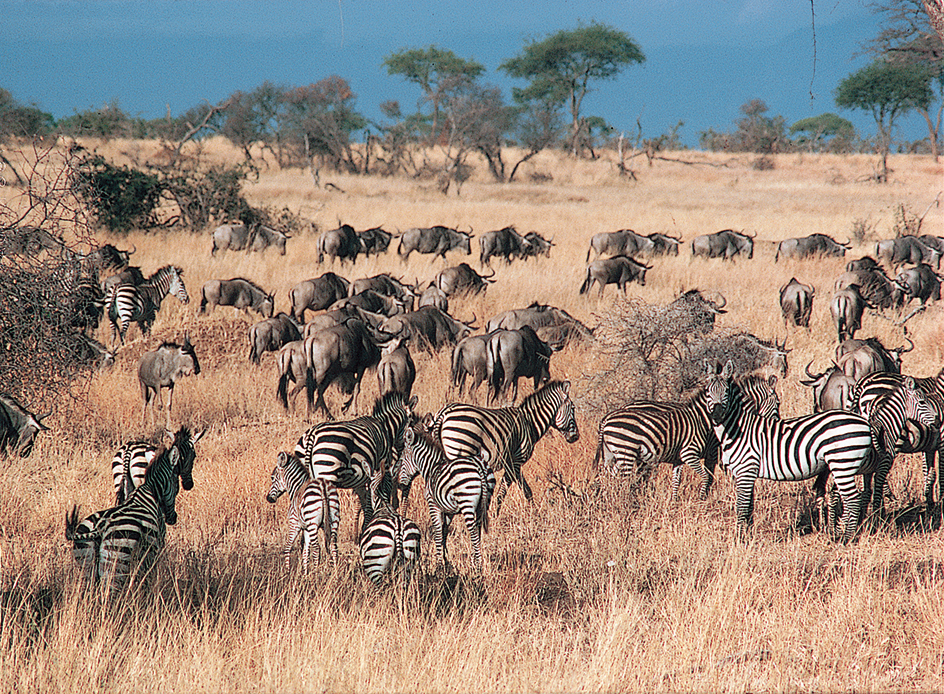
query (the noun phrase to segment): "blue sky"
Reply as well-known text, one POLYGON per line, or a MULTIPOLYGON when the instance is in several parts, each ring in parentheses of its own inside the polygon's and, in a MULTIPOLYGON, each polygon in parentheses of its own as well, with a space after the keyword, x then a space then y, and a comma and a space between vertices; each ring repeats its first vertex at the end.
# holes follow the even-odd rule
MULTIPOLYGON (((148 118, 180 113, 204 100, 216 103, 238 89, 250 90, 266 80, 290 86, 310 83, 336 73, 347 80, 357 95, 357 108, 369 118, 380 119, 379 104, 394 98, 409 112, 420 95, 414 87, 385 72, 383 58, 400 49, 435 44, 486 66, 486 80, 501 87, 508 98, 514 82, 495 70, 502 61, 519 53, 525 41, 594 20, 623 30, 639 44, 647 58, 645 65, 628 67, 616 80, 597 83, 585 106, 585 114, 602 116, 612 125, 634 135, 638 118, 645 136, 657 136, 683 120, 682 141, 694 147, 702 130, 732 131, 741 104, 756 98, 767 102, 770 116, 783 115, 789 122, 837 109, 831 96, 839 81, 869 61, 859 53, 862 43, 878 33, 879 18, 860 0, 795 0, 668 0, 506 1, 299 0, 252 2, 245 0, 0 0, 0 84, 23 103, 34 103, 58 118, 116 101, 126 112, 148 118), (813 18, 815 8, 815 65, 813 18)), ((927 134, 922 121, 916 114, 902 121, 900 136, 915 140, 927 134)), ((870 114, 840 111, 866 136, 876 131, 870 114)))

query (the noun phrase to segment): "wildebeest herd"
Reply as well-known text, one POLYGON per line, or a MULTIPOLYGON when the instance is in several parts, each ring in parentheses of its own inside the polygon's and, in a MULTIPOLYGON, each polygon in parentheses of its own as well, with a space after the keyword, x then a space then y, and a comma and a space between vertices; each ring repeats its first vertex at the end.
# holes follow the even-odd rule
MULTIPOLYGON (((276 397, 287 410, 304 388, 309 419, 319 411, 327 420, 309 427, 291 451, 280 452, 267 499, 289 494, 289 551, 299 533, 304 537, 304 564, 319 531, 324 531, 329 554, 337 562, 337 489, 353 489, 365 517, 359 535, 364 570, 375 581, 419 552, 417 526, 397 513, 397 486, 405 493, 416 473, 424 477, 439 563, 445 565, 449 519, 461 513, 473 543, 475 569, 482 570, 480 542, 493 492, 498 506, 510 484, 517 483, 529 499, 532 492, 521 470, 541 438, 554 427, 571 443, 579 437, 569 382, 551 380, 552 356, 572 342, 592 338, 593 330, 560 308, 539 303, 498 313, 477 334, 476 319, 464 320, 449 314, 449 299, 486 291, 495 278, 462 262, 413 285, 388 273, 351 279, 331 271, 297 283, 289 293, 287 310, 276 313, 276 296, 247 278, 213 279, 202 285, 200 315, 220 305, 263 316, 248 328, 249 361, 258 365, 267 351, 277 353, 276 397), (456 401, 420 418, 412 390, 424 352, 448 348, 452 349, 451 384, 456 398, 479 401, 478 388, 486 383, 485 406, 456 401), (332 384, 345 396, 342 415, 354 409, 363 378, 372 369, 377 375, 380 396, 367 415, 335 422, 324 395, 332 384), (532 393, 518 402, 518 379, 532 379, 532 393)), ((751 525, 754 479, 815 479, 814 489, 823 496, 833 479, 832 521, 842 539, 852 539, 870 503, 875 513, 884 514, 883 487, 897 452, 925 452, 925 491, 928 510, 935 509, 933 486, 944 404, 944 371, 927 379, 901 375, 903 357, 915 343, 889 348, 874 338, 856 339, 864 310, 900 310, 917 297, 921 308, 940 297, 939 244, 922 236, 902 244, 879 242, 874 255, 850 262, 835 283, 829 307, 839 339, 833 367, 818 375, 805 366, 814 401, 813 414, 780 420, 775 379, 735 372, 732 363, 705 365, 703 386, 683 403, 642 402, 607 414, 600 423, 597 464, 614 475, 637 476, 659 461, 673 464, 673 492, 683 463, 699 472, 706 495, 717 461, 734 474, 739 527, 751 525), (908 263, 892 280, 882 264, 893 272, 908 263), (854 480, 865 479, 861 495, 854 480)), ((66 526, 76 559, 94 575, 120 586, 129 576, 134 562, 153 555, 163 542, 165 524, 173 524, 178 479, 192 486, 193 445, 202 436, 183 427, 163 445, 151 444, 147 457, 115 467, 115 485, 128 491, 118 505, 80 521, 74 509, 66 526), (107 544, 119 531, 133 542, 107 544)), ((394 235, 379 228, 359 232, 344 224, 318 238, 319 261, 355 267, 359 254, 385 253, 395 238, 397 255, 405 261, 414 252, 445 258, 449 251, 471 256, 472 233, 441 226, 413 228, 394 235)), ((593 286, 642 284, 661 256, 678 254, 682 239, 662 234, 641 235, 627 229, 591 237, 581 295, 593 286)), ((103 281, 104 309, 122 343, 132 321, 146 336, 166 295, 189 302, 181 268, 166 266, 148 277, 127 267, 103 281)), ((182 344, 166 342, 141 357, 138 371, 146 417, 151 400, 169 389, 166 423, 170 428, 174 386, 181 377, 201 373, 196 347, 187 335, 182 344)), ((506 263, 549 255, 554 244, 533 231, 522 236, 511 226, 479 236, 481 271, 499 257, 506 263)), ((0 398, 0 446, 25 457, 46 425, 7 395, 0 398)), ((753 260, 754 237, 741 231, 726 230, 691 239, 691 257, 753 260)), ((284 254, 286 236, 227 224, 213 232, 212 251, 276 247, 284 254)), ((774 261, 844 256, 849 246, 821 234, 780 242, 774 261)), ((785 323, 808 329, 817 289, 794 278, 778 292, 785 323)))

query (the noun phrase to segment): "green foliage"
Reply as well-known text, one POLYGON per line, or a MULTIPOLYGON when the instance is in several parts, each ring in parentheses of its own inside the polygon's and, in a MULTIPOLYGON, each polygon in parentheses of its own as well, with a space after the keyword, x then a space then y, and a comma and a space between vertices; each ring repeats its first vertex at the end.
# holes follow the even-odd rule
POLYGON ((196 232, 206 229, 213 220, 241 220, 251 224, 254 220, 252 209, 242 194, 242 183, 256 170, 244 163, 231 167, 223 165, 209 167, 205 170, 181 169, 162 174, 162 184, 166 193, 176 204, 179 210, 180 223, 196 232))
MULTIPOLYGON (((744 116, 736 121, 737 129, 732 133, 720 133, 710 129, 700 133, 700 143, 704 149, 712 151, 748 152, 766 155, 790 150, 792 144, 786 133, 785 120, 782 115, 771 118, 765 115, 769 109, 764 101, 756 98, 742 105, 740 109, 744 116)), ((758 159, 757 163, 761 169, 765 168, 770 159, 758 159)))
POLYGON ((159 204, 164 185, 158 176, 125 166, 116 166, 108 162, 100 155, 90 154, 76 162, 74 184, 75 192, 93 212, 99 223, 113 232, 127 232, 136 228, 146 229, 155 226, 157 222, 155 215, 156 209, 159 204))
POLYGON ((8 90, 0 88, 0 142, 14 138, 32 138, 44 136, 52 132, 55 127, 55 122, 52 115, 42 111, 34 105, 26 106, 19 104, 8 90))
POLYGON ((882 60, 877 60, 842 80, 835 92, 835 103, 842 108, 863 110, 872 112, 881 128, 886 118, 893 120, 895 116, 918 107, 926 109, 934 97, 930 84, 933 76, 926 66, 911 64, 897 64, 882 60))

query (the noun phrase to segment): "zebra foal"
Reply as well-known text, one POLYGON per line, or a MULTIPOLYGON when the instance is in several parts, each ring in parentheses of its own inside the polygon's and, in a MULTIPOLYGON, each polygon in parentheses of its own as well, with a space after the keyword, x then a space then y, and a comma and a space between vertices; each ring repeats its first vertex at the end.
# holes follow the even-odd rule
POLYGON ((379 588, 387 577, 394 578, 402 575, 407 585, 420 556, 420 530, 414 522, 401 516, 388 506, 384 505, 378 509, 369 522, 366 523, 359 540, 359 552, 363 568, 369 579, 379 588))
POLYGON ((733 365, 729 360, 720 373, 709 370, 705 391, 706 404, 719 445, 721 462, 734 477, 736 494, 736 513, 739 527, 745 531, 752 523, 755 481, 759 478, 780 481, 794 481, 815 477, 828 468, 833 477, 844 505, 842 537, 845 541, 852 539, 858 527, 860 508, 855 476, 867 472, 872 461, 872 428, 868 420, 859 415, 835 410, 784 420, 764 419, 745 406, 742 391, 732 377, 733 365))
POLYGON ((417 432, 408 427, 404 434, 404 446, 399 465, 398 484, 405 503, 413 479, 421 474, 424 481, 424 490, 439 561, 444 570, 448 569, 446 542, 452 518, 459 513, 463 516, 472 544, 474 569, 482 573, 481 533, 488 530, 488 507, 496 483, 494 474, 487 464, 487 452, 481 457, 462 457, 452 461, 447 460, 438 442, 424 432, 417 432))
POLYGON ((317 538, 319 529, 324 531, 326 547, 334 566, 338 561, 338 548, 337 544, 340 506, 338 490, 325 480, 311 481, 307 470, 295 456, 286 452, 279 452, 277 463, 271 474, 270 488, 265 500, 273 504, 286 492, 289 498, 288 518, 290 531, 282 550, 286 569, 290 568, 290 555, 298 536, 302 535, 302 569, 307 571, 312 547, 314 547, 315 567, 320 564, 321 551, 317 538))

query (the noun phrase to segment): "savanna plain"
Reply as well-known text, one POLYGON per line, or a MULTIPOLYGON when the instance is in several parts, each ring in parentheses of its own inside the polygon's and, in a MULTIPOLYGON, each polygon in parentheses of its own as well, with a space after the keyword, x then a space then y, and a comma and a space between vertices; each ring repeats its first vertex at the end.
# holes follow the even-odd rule
MULTIPOLYGON (((551 357, 551 378, 571 380, 581 438, 573 445, 551 430, 523 469, 535 492, 530 503, 513 487, 483 540, 485 576, 473 578, 468 536, 457 520, 449 543, 459 581, 437 576, 423 495, 415 489, 404 510, 424 531, 422 574, 406 589, 377 590, 366 580, 356 560, 355 503, 343 492, 339 566, 285 570, 280 553, 287 525, 285 503, 264 502, 277 451, 290 449, 306 428, 303 395, 297 411, 285 412, 276 399, 277 366, 270 352, 257 367, 248 362, 248 328, 257 319, 225 307, 199 317, 199 288, 209 279, 243 276, 276 293, 276 310, 288 310, 288 291, 298 282, 332 270, 352 279, 387 272, 410 281, 428 281, 443 267, 465 261, 479 269, 475 238, 473 256, 397 258, 395 250, 347 266, 317 264, 316 232, 290 238, 286 254, 227 252, 210 257, 210 229, 198 234, 172 230, 98 239, 136 250, 133 259, 147 274, 170 262, 184 268, 191 304, 166 299, 148 338, 133 327, 114 367, 77 384, 76 400, 58 405, 30 458, 0 462, 0 687, 4 691, 350 691, 354 692, 693 691, 928 691, 944 689, 944 540, 922 520, 921 458, 899 455, 889 479, 891 523, 844 545, 811 528, 811 483, 758 482, 753 532, 744 540, 736 534, 732 482, 722 472, 706 501, 699 501, 697 476, 685 469, 678 501, 670 499, 668 466, 660 466, 642 493, 628 494, 623 480, 597 481, 592 465, 602 410, 586 405, 588 378, 609 359, 593 341, 569 345, 551 357), (64 536, 64 515, 76 503, 87 513, 113 505, 110 458, 122 441, 157 435, 164 415, 143 422, 136 363, 144 351, 188 334, 196 348, 203 372, 178 383, 172 422, 208 431, 197 447, 194 489, 180 494, 164 552, 147 584, 111 605, 83 585, 64 536)), ((481 164, 459 194, 441 195, 432 181, 323 174, 320 189, 305 170, 266 168, 245 189, 252 203, 291 210, 327 230, 342 221, 359 229, 444 225, 478 233, 514 224, 519 232, 536 231, 555 242, 549 258, 495 264, 495 281, 483 295, 452 300, 451 313, 480 327, 494 314, 538 301, 563 308, 592 327, 615 309, 616 291, 579 296, 590 236, 623 228, 691 237, 731 227, 757 236, 753 261, 693 260, 687 245, 677 257, 652 258, 646 286, 630 285, 629 296, 661 306, 691 287, 720 292, 728 302, 718 327, 741 328, 767 339, 787 340, 790 369, 777 385, 784 417, 812 412, 811 392, 799 382, 807 362, 822 372, 829 365, 837 339, 827 310, 833 282, 849 259, 872 253, 876 239, 891 236, 899 209, 922 214, 942 188, 942 166, 923 156, 893 156, 889 184, 869 182, 874 160, 864 155, 777 155, 769 170, 758 170, 750 157, 680 151, 670 156, 690 163, 637 160, 636 179, 620 175, 612 157, 581 161, 546 152, 523 166, 519 183, 493 184, 481 164), (777 241, 818 232, 854 242, 846 258, 773 262, 777 241), (811 329, 786 328, 778 310, 778 289, 793 276, 816 287, 811 329)), ((904 356, 904 372, 925 377, 944 367, 944 323, 939 303, 906 322, 916 348, 904 356)), ((450 351, 416 353, 418 411, 433 412, 457 397, 450 387, 450 351)), ((889 316, 866 314, 861 333, 897 347, 905 335, 889 316)), ((116 161, 152 156, 148 142, 86 143, 116 161)), ((944 235, 944 211, 936 207, 927 212, 921 232, 944 235)), ((355 414, 366 414, 379 389, 369 371, 355 414)), ((203 155, 233 162, 239 154, 211 141, 203 155)), ((95 336, 109 345, 110 329, 104 322, 95 336)), ((341 399, 332 387, 328 405, 337 413, 341 399)))

